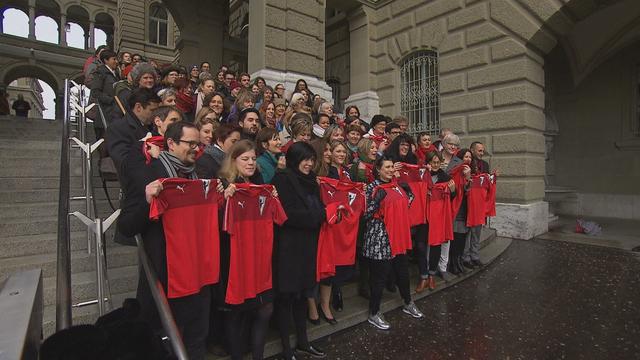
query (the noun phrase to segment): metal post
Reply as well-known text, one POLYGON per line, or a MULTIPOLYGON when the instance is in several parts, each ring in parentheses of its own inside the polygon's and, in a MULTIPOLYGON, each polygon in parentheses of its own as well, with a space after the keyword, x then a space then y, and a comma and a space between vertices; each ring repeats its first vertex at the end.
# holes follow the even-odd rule
POLYGON ((70 89, 69 80, 65 80, 64 118, 61 120, 62 132, 59 192, 58 217, 57 252, 56 297, 56 327, 57 331, 65 329, 71 326, 72 322, 71 317, 71 276, 69 226, 69 144, 69 118, 70 108, 69 95, 70 89))
POLYGON ((99 316, 103 316, 105 312, 104 289, 103 259, 102 234, 102 220, 98 218, 96 220, 96 231, 95 235, 96 241, 96 249, 95 253, 96 263, 96 279, 97 293, 99 316))
POLYGON ((168 337, 175 355, 179 360, 188 359, 187 353, 179 333, 168 303, 166 297, 163 287, 156 275, 150 264, 144 248, 144 242, 139 234, 135 236, 138 249, 139 259, 143 269, 146 279, 159 314, 162 325, 168 337))
MULTIPOLYGON (((92 198, 91 183, 92 179, 91 164, 91 150, 85 152, 85 159, 84 166, 86 170, 83 172, 85 187, 84 185, 85 195, 85 214, 90 218, 94 218, 95 214, 93 214, 92 198)), ((90 229, 87 229, 87 250, 88 254, 91 254, 92 248, 92 242, 94 234, 90 229)), ((87 149, 91 149, 91 143, 86 142, 87 149)))

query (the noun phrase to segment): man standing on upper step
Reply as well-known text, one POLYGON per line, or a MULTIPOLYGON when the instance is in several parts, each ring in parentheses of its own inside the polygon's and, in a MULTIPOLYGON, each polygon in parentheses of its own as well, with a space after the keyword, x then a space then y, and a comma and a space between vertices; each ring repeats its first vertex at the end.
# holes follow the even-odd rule
POLYGON ((28 117, 28 114, 31 109, 29 102, 25 101, 23 95, 19 93, 17 100, 13 101, 12 108, 15 112, 16 116, 24 117, 28 117))

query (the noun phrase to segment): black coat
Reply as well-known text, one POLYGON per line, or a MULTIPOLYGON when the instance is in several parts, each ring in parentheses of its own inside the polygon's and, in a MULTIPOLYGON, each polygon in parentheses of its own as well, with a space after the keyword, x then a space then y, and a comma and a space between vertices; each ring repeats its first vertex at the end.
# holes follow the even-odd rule
MULTIPOLYGON (((115 108, 117 106, 114 99, 115 94, 114 85, 119 79, 104 65, 100 65, 96 70, 91 80, 90 86, 91 92, 91 99, 97 103, 101 108, 104 115, 104 118, 108 125, 110 125, 115 108)), ((101 118, 99 118, 94 120, 94 126, 97 128, 105 128, 101 118)))
POLYGON ((122 174, 123 166, 132 148, 139 145, 138 149, 141 154, 141 148, 142 144, 139 140, 146 136, 149 131, 130 111, 122 118, 114 121, 107 130, 106 139, 106 143, 109 155, 113 160, 120 178, 122 174))
POLYGON ((140 233, 144 242, 146 252, 152 265, 159 279, 166 289, 167 283, 166 245, 162 221, 150 221, 149 216, 149 210, 150 206, 147 202, 145 196, 146 185, 159 178, 170 177, 159 160, 154 160, 147 166, 139 166, 136 156, 132 156, 123 166, 124 173, 120 180, 123 184, 125 192, 121 213, 118 219, 118 230, 123 234, 131 237, 140 233))
POLYGON ((283 208, 288 218, 284 225, 276 227, 274 255, 274 287, 278 292, 293 293, 298 293, 315 286, 316 280, 316 263, 318 239, 321 224, 326 217, 324 208, 318 193, 310 195, 306 192, 296 177, 289 170, 276 173, 271 183, 276 187, 283 208))
POLYGON ((209 179, 218 178, 218 174, 222 166, 222 163, 226 154, 220 149, 217 147, 213 146, 213 155, 207 152, 206 152, 196 160, 196 172, 199 178, 204 179, 209 179))

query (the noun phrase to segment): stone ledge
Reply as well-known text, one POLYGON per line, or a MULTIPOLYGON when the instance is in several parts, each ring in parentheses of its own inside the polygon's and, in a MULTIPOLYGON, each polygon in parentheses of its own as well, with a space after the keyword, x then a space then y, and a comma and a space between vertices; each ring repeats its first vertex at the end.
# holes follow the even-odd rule
POLYGON ((548 230, 548 203, 543 201, 525 205, 521 204, 496 203, 496 212, 497 216, 491 220, 491 226, 497 230, 497 235, 511 238, 527 240, 539 235, 546 233, 548 230))

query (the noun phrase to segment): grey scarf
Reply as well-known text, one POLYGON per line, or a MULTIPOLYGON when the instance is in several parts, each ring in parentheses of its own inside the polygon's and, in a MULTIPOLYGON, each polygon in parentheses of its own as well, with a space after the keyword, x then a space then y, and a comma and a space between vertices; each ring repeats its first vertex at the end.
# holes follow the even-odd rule
POLYGON ((163 165, 169 177, 185 177, 191 179, 197 179, 197 175, 195 172, 195 165, 189 166, 185 166, 177 157, 170 153, 166 151, 160 151, 159 159, 163 165))

